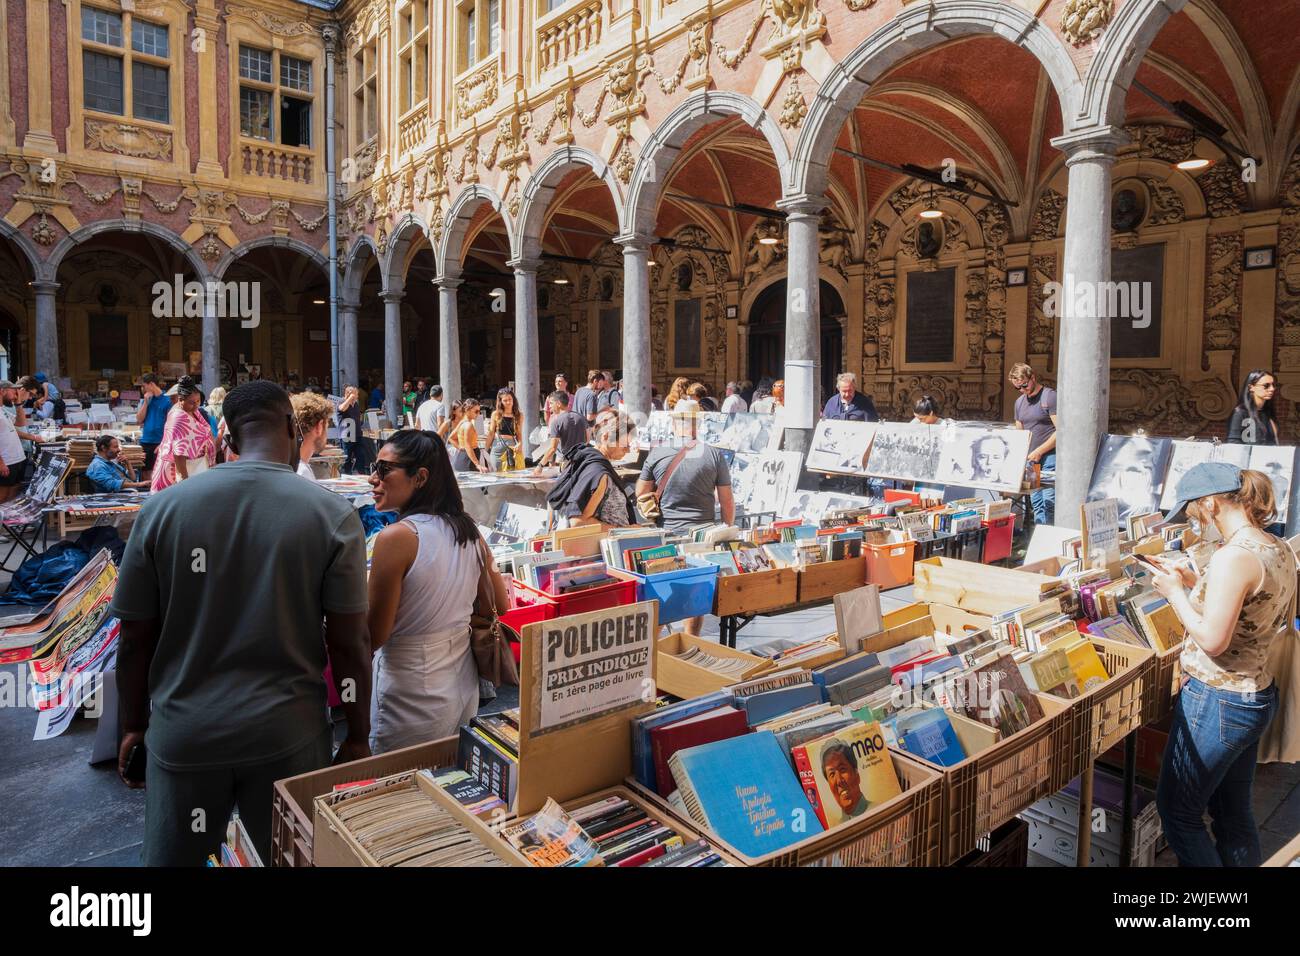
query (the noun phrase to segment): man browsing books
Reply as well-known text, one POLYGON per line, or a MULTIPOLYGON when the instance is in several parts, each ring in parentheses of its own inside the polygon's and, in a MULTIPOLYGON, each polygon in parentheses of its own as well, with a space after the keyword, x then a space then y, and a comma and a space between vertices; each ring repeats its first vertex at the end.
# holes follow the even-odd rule
MULTIPOLYGON (((1009 376, 1012 385, 1019 393, 1015 406, 1015 421, 1017 428, 1030 430, 1031 434, 1028 462, 1040 464, 1042 470, 1054 472, 1056 462, 1057 392, 1038 382, 1035 371, 1025 363, 1018 363, 1011 368, 1009 376)), ((1036 524, 1052 524, 1054 520, 1055 492, 1053 487, 1035 489, 1031 494, 1031 504, 1036 524)))

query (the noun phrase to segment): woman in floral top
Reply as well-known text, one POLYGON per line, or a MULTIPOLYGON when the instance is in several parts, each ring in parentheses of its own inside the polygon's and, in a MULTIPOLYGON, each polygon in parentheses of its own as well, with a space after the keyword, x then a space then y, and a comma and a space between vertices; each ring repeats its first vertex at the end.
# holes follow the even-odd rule
POLYGON ((201 393, 191 377, 183 376, 175 388, 180 400, 168 413, 162 440, 158 448, 156 465, 153 472, 151 490, 157 492, 190 476, 190 460, 202 459, 209 468, 215 463, 216 445, 212 429, 208 420, 200 411, 201 393))
POLYGON ((1178 505, 1168 516, 1175 520, 1183 508, 1204 530, 1212 525, 1224 539, 1202 577, 1188 564, 1162 560, 1152 583, 1177 612, 1187 631, 1181 662, 1185 682, 1176 703, 1157 788, 1157 802, 1167 839, 1183 866, 1259 866, 1262 856, 1251 796, 1261 739, 1279 709, 1281 671, 1274 653, 1296 638, 1292 630, 1297 582, 1297 563, 1287 543, 1261 530, 1273 520, 1276 507, 1272 485, 1266 475, 1222 462, 1197 464, 1178 482, 1178 505), (1202 820, 1207 809, 1212 819, 1213 840, 1202 820))

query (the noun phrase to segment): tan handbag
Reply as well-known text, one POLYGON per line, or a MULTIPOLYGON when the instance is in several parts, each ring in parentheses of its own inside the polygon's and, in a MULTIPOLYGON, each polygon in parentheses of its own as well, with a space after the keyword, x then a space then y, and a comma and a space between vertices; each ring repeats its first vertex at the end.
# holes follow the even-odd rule
POLYGON ((489 565, 490 559, 485 542, 479 537, 478 544, 480 571, 478 590, 470 616, 470 643, 479 675, 497 686, 519 684, 519 675, 510 642, 521 640, 520 635, 499 618, 489 565))

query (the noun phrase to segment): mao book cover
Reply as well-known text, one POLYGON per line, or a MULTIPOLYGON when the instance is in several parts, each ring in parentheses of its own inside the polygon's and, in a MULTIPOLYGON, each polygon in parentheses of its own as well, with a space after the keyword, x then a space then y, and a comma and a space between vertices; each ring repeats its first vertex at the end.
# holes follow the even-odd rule
POLYGON ((888 753, 882 728, 877 722, 860 722, 794 748, 792 754, 805 793, 824 826, 830 828, 862 815, 869 809, 901 793, 901 787, 888 753))

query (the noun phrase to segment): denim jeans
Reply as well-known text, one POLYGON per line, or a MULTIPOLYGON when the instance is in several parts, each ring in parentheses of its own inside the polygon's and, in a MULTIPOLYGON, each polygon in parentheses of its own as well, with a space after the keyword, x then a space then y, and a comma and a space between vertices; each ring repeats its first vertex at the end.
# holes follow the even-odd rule
POLYGON ((1259 740, 1279 707, 1276 685, 1250 695, 1213 688, 1193 678, 1185 683, 1177 700, 1157 787, 1157 805, 1166 837, 1181 866, 1259 866, 1263 858, 1253 808, 1253 785, 1259 740), (1213 841, 1202 820, 1207 808, 1212 819, 1213 841))
MULTIPOLYGON (((1055 491, 1054 486, 1031 491, 1030 500, 1035 522, 1040 525, 1049 525, 1054 523, 1055 498, 1055 491)), ((1042 470, 1050 470, 1054 472, 1056 467, 1056 455, 1054 451, 1044 455, 1040 462, 1042 470)))

